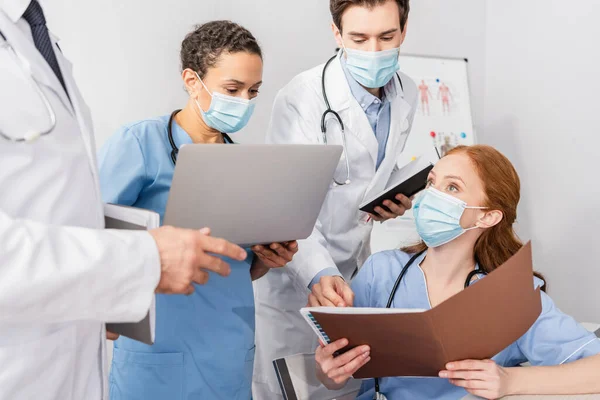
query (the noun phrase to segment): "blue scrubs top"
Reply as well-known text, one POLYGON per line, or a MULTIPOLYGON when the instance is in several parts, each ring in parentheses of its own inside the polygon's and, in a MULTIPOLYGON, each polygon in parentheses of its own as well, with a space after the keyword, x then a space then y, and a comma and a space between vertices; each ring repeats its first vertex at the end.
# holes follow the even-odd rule
MULTIPOLYGON (((152 347, 121 336, 115 343, 110 378, 110 399, 117 400, 250 399, 254 354, 255 311, 250 270, 252 257, 249 251, 249 258, 242 262, 227 260, 231 266, 231 275, 225 278, 212 273, 207 285, 197 285, 193 295, 156 295, 156 342, 152 347)), ((174 170, 170 156, 171 150, 167 135, 168 116, 136 122, 124 127, 108 140, 99 154, 99 168, 103 201, 148 209, 160 214, 162 223, 174 170)), ((184 130, 173 121, 173 136, 178 147, 193 142, 184 130)), ((198 173, 214 173, 214 171, 198 171, 198 173)))
MULTIPOLYGON (((519 339, 493 358, 497 364, 506 367, 517 366, 528 361, 535 366, 557 365, 600 353, 600 340, 580 325, 571 317, 561 312, 555 305, 548 295, 542 292, 542 312, 532 327, 519 339)), ((355 293, 355 307, 385 307, 395 282, 405 264, 409 261, 411 256, 399 250, 378 253, 370 257, 353 281, 351 286, 355 293)), ((421 378, 398 377, 380 379, 380 391, 389 399, 424 399, 448 400, 461 399, 469 394, 463 389, 450 384, 447 379, 432 377, 421 378)), ((425 276, 420 265, 426 254, 422 254, 409 268, 398 288, 392 304, 392 308, 407 308, 430 309, 425 276)), ((375 392, 373 378, 364 381, 357 399, 372 400, 375 392)), ((535 287, 541 286, 543 282, 535 277, 535 287)))

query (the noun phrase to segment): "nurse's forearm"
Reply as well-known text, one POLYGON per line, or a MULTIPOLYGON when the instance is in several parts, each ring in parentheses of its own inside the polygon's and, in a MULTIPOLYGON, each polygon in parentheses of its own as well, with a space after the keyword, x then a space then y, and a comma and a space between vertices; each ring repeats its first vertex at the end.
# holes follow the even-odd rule
POLYGON ((258 280, 259 279, 268 273, 269 269, 258 257, 256 257, 253 262, 250 269, 250 273, 252 281, 258 280))
POLYGON ((511 376, 511 385, 510 394, 517 395, 552 395, 585 394, 600 393, 600 355, 596 355, 565 364, 556 366, 534 367, 518 367, 508 369, 511 376))

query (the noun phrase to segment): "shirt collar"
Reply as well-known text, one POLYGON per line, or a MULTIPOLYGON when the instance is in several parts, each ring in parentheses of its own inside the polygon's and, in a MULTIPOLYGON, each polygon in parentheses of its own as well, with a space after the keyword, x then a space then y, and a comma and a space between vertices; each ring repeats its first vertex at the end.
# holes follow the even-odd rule
POLYGON ((174 141, 177 147, 180 148, 184 145, 188 144, 192 144, 193 142, 191 138, 185 130, 173 119, 172 124, 172 128, 171 126, 174 141))
MULTIPOLYGON (((415 262, 421 269, 421 265, 425 258, 427 254, 427 251, 424 251, 415 261, 415 262)), ((484 273, 480 273, 473 277, 470 283, 472 284, 479 281, 481 279, 485 277, 487 275, 484 273)), ((480 263, 476 262, 474 271, 475 270, 481 270, 480 267, 480 263)))
MULTIPOLYGON (((177 123, 175 119, 173 119, 172 124, 172 133, 174 141, 178 149, 182 146, 188 144, 193 144, 193 141, 187 132, 177 123)), ((224 144, 230 144, 224 136, 224 144)), ((168 122, 169 117, 166 117, 168 122)), ((230 143, 234 143, 233 141, 230 143)))
POLYGON ((21 19, 24 13, 30 4, 31 0, 0 0, 0 9, 6 13, 6 14, 13 23, 16 23, 20 19, 21 19))
POLYGON ((380 99, 372 94, 353 78, 346 65, 346 60, 342 53, 340 59, 344 73, 352 94, 362 109, 366 111, 375 101, 380 101, 382 105, 388 102, 388 98, 396 96, 395 78, 391 80, 383 87, 383 97, 380 99))

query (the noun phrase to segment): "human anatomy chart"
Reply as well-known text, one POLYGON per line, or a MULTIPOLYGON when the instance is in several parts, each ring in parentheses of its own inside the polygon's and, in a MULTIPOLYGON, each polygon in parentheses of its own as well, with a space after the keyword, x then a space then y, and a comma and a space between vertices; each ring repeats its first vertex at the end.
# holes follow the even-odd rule
POLYGON ((459 93, 454 84, 450 82, 442 81, 438 78, 433 78, 427 77, 416 81, 419 93, 419 114, 425 117, 440 116, 449 116, 454 115, 460 112, 460 98, 457 98, 459 93))

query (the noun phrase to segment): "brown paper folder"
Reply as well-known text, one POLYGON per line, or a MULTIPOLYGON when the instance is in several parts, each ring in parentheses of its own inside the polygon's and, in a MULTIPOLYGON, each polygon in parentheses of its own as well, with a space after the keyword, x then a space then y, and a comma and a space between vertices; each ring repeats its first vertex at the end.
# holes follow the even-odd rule
POLYGON ((381 309, 354 309, 359 313, 349 314, 355 310, 328 308, 308 308, 301 311, 322 339, 333 341, 346 337, 349 341, 348 349, 365 344, 371 346, 371 361, 353 375, 358 379, 391 376, 437 376, 448 362, 469 359, 489 359, 518 339, 531 327, 541 312, 541 301, 539 288, 534 290, 531 246, 529 242, 516 254, 492 273, 431 310, 418 312, 405 312, 408 310, 391 310, 383 314, 381 309))

